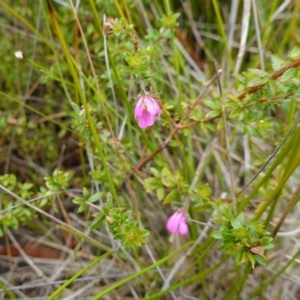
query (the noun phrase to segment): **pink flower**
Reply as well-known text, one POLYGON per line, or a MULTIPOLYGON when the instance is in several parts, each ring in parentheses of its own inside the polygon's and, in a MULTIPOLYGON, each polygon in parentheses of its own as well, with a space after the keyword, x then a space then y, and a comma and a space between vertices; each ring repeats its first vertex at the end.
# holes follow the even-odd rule
POLYGON ((188 226, 186 222, 186 218, 184 214, 181 212, 175 212, 168 220, 166 226, 169 232, 172 233, 183 235, 186 235, 188 232, 188 226))
POLYGON ((139 99, 136 105, 134 115, 138 122, 138 124, 141 128, 145 128, 154 124, 155 118, 156 115, 160 116, 161 112, 160 108, 156 100, 146 94, 139 99))

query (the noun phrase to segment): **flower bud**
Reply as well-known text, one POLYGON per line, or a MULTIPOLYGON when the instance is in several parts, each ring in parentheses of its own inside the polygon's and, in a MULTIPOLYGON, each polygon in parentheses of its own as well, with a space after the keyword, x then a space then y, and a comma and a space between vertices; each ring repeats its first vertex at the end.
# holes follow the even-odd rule
POLYGON ((186 217, 182 212, 175 212, 168 220, 166 226, 169 232, 174 234, 185 235, 188 233, 188 227, 186 217))

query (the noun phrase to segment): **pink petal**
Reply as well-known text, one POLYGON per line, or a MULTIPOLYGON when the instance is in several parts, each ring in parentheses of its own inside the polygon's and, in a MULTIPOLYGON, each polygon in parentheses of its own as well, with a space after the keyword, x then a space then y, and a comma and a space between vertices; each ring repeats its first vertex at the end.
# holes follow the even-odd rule
POLYGON ((145 95, 140 98, 137 103, 135 108, 134 115, 135 117, 138 121, 138 123, 141 128, 145 128, 153 125, 155 121, 155 115, 160 115, 161 111, 159 106, 155 99, 149 96, 145 95))
POLYGON ((160 115, 160 108, 156 100, 151 97, 147 96, 145 96, 144 100, 147 106, 147 110, 148 110, 150 114, 155 115, 160 115))
POLYGON ((134 114, 135 116, 136 117, 142 115, 143 111, 144 111, 143 106, 144 106, 144 102, 142 98, 140 98, 136 105, 134 114))
POLYGON ((154 115, 156 114, 157 108, 157 104, 155 100, 151 98, 147 98, 146 102, 147 106, 147 110, 150 111, 148 112, 154 115))
POLYGON ((170 217, 169 218, 167 222, 166 227, 170 232, 174 232, 174 222, 177 223, 176 219, 178 212, 176 212, 170 217))
POLYGON ((145 128, 149 126, 152 126, 154 123, 155 119, 154 115, 152 115, 147 111, 144 110, 141 116, 138 117, 138 123, 141 128, 145 128))
POLYGON ((154 100, 155 102, 154 107, 155 105, 156 113, 159 117, 161 113, 161 110, 157 102, 154 100))
POLYGON ((178 229, 178 227, 183 217, 181 213, 177 212, 176 212, 168 219, 167 224, 166 226, 168 230, 172 233, 176 233, 178 229))
POLYGON ((140 106, 137 104, 135 108, 135 113, 134 111, 135 118, 136 118, 142 115, 142 114, 144 110, 142 106, 140 106))
POLYGON ((186 235, 188 232, 188 226, 185 222, 181 222, 179 226, 177 234, 178 233, 182 235, 186 235))
POLYGON ((175 212, 168 220, 166 226, 169 232, 182 235, 186 235, 188 232, 188 226, 186 223, 186 218, 182 212, 175 212))

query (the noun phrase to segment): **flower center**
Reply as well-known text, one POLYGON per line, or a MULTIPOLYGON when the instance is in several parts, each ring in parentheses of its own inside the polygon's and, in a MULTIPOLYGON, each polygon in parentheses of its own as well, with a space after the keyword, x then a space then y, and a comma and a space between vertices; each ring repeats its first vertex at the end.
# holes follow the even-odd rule
POLYGON ((147 112, 148 109, 146 104, 143 104, 143 110, 146 110, 147 112))

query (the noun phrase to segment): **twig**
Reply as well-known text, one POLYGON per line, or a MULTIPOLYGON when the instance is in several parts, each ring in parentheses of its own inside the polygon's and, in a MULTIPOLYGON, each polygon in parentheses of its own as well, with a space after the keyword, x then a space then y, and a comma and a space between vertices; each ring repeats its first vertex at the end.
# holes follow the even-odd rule
POLYGON ((46 276, 44 274, 34 263, 25 252, 21 247, 14 237, 10 230, 7 230, 6 232, 9 238, 13 244, 22 256, 23 258, 31 268, 31 269, 35 271, 35 272, 38 276, 47 280, 49 280, 50 279, 46 276))
POLYGON ((181 119, 179 123, 174 126, 171 132, 164 142, 149 156, 142 161, 135 167, 134 168, 135 171, 138 171, 143 167, 165 148, 172 139, 177 132, 182 128, 182 124, 188 117, 191 112, 199 103, 202 99, 206 93, 208 89, 213 82, 217 76, 216 73, 203 89, 202 91, 195 100, 188 108, 184 115, 181 119))
MULTIPOLYGON (((221 117, 222 114, 212 117, 207 117, 202 120, 189 123, 183 125, 182 123, 186 118, 189 114, 191 110, 189 110, 187 116, 180 121, 179 124, 175 125, 172 131, 165 141, 149 156, 138 164, 137 166, 133 168, 135 171, 139 171, 143 167, 150 161, 158 154, 163 150, 172 139, 175 134, 181 129, 191 127, 199 124, 204 123, 210 122, 221 117)), ((300 66, 300 59, 297 59, 286 66, 272 73, 269 77, 271 79, 276 79, 282 75, 287 70, 292 68, 296 68, 300 66)), ((261 83, 251 87, 247 90, 240 94, 237 99, 241 100, 245 98, 249 94, 255 93, 259 88, 265 85, 265 83, 261 83)), ((197 106, 199 97, 200 97, 200 101, 207 89, 212 83, 216 76, 216 74, 207 85, 195 101, 197 106)), ((225 114, 230 114, 230 111, 225 114)))
POLYGON ((300 183, 297 188, 292 195, 290 200, 282 214, 282 215, 278 223, 272 233, 272 237, 274 238, 282 225, 289 212, 297 201, 300 193, 300 183))
POLYGON ((259 175, 269 163, 273 158, 276 154, 281 148, 286 141, 292 131, 293 128, 294 130, 294 127, 292 127, 286 135, 282 141, 274 151, 265 162, 258 171, 249 182, 245 185, 241 191, 237 194, 238 196, 244 192, 252 183, 259 175))
MULTIPOLYGON (((286 66, 270 74, 269 77, 271 79, 276 79, 282 75, 283 75, 283 73, 289 69, 299 67, 300 63, 300 59, 297 59, 286 66)), ((251 94, 257 91, 259 87, 261 87, 265 85, 267 83, 261 83, 251 87, 247 90, 240 94, 237 98, 240 100, 244 99, 245 98, 247 94, 251 94)))
MULTIPOLYGON (((200 121, 195 121, 187 124, 181 125, 180 124, 180 129, 182 129, 194 126, 201 123, 207 123, 217 119, 221 117, 222 115, 222 113, 220 113, 220 114, 213 117, 207 117, 200 121)), ((283 98, 287 98, 296 93, 291 93, 288 95, 280 95, 272 97, 266 98, 260 98, 262 99, 255 101, 261 103, 262 103, 273 100, 275 101, 283 98)), ((240 110, 250 107, 256 103, 250 103, 239 108, 242 109, 240 110)), ((226 115, 230 115, 232 112, 232 110, 230 110, 226 112, 226 115)))

